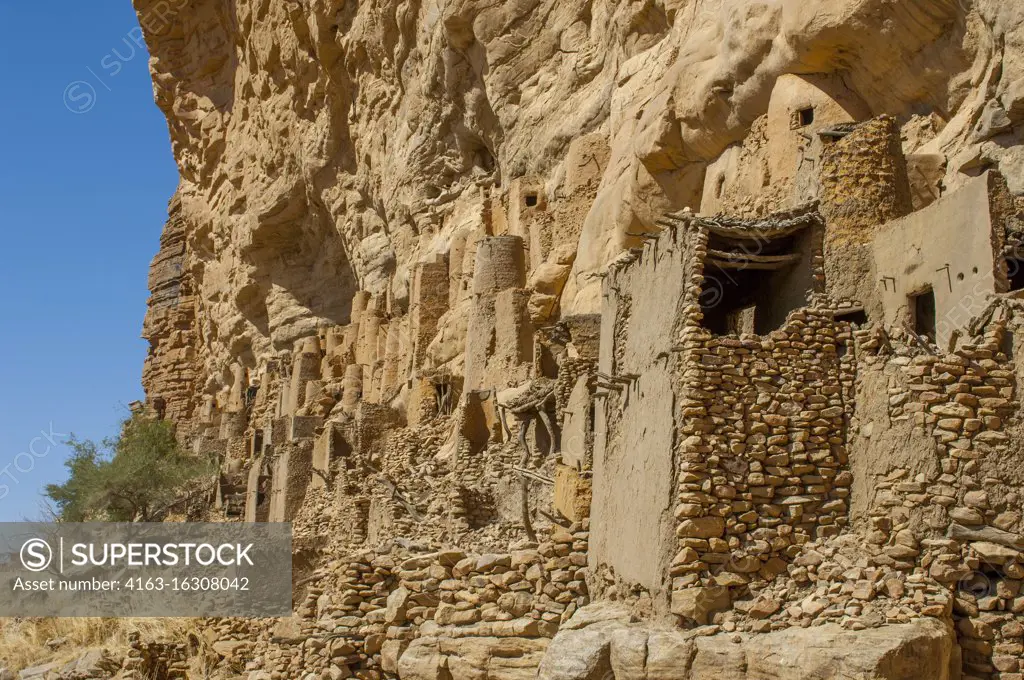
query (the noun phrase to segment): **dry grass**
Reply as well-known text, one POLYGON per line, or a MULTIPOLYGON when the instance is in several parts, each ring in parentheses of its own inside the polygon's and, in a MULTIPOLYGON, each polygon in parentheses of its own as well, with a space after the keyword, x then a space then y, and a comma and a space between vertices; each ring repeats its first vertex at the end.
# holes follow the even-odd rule
POLYGON ((138 631, 144 641, 186 642, 189 634, 199 630, 198 619, 104 618, 27 618, 22 619, 0 619, 0 666, 16 672, 27 667, 57 661, 70 661, 88 648, 105 648, 115 655, 127 651, 129 635, 138 631), (45 642, 65 638, 65 643, 55 650, 48 649, 45 642))

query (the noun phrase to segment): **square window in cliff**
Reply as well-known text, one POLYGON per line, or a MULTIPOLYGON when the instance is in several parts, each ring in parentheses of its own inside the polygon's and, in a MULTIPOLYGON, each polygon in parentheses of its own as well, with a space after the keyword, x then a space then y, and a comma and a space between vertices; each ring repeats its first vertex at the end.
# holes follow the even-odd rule
POLYGON ((912 316, 911 322, 915 333, 933 343, 936 341, 936 332, 937 320, 935 298, 933 290, 929 288, 909 297, 908 306, 912 316))
POLYGON ((526 207, 535 207, 538 205, 539 199, 537 192, 527 192, 524 197, 524 202, 526 207))
POLYGON ((814 122, 815 116, 813 107, 807 107, 795 111, 793 114, 792 125, 793 129, 797 129, 802 127, 806 127, 810 125, 814 122))

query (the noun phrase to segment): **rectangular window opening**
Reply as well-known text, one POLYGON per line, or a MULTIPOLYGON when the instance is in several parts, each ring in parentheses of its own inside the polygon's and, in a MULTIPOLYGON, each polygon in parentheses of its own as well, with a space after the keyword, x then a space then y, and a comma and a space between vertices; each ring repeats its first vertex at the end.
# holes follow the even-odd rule
POLYGON ((1006 258, 1008 282, 1009 281, 1009 291, 1019 291, 1024 290, 1024 258, 1006 258))
POLYGON ((1007 359, 1012 359, 1014 356, 1014 351, 1015 339, 1013 331, 1009 330, 1006 330, 1003 335, 1000 345, 1000 351, 1005 355, 1007 359))
POLYGON ((868 318, 864 309, 853 309, 837 311, 834 317, 837 322, 846 322, 855 327, 862 328, 868 324, 868 318))
POLYGON ((769 241, 749 242, 714 235, 709 243, 704 272, 705 279, 700 297, 704 327, 716 335, 766 334, 783 326, 791 312, 806 306, 814 284, 810 253, 814 243, 809 231, 769 241))
POLYGON ((538 204, 538 194, 532 192, 526 194, 524 200, 526 207, 536 207, 538 204))
POLYGON ((704 317, 704 327, 717 335, 765 334, 782 326, 788 313, 804 304, 804 299, 783 295, 778 282, 769 272, 710 271, 705 276, 705 281, 700 300, 704 317))
POLYGON ((800 126, 803 127, 810 125, 814 122, 814 110, 812 106, 798 111, 798 118, 800 126))
POLYGON ((929 288, 911 296, 908 306, 912 314, 912 323, 915 333, 933 343, 936 342, 936 324, 937 320, 935 298, 933 290, 929 288))

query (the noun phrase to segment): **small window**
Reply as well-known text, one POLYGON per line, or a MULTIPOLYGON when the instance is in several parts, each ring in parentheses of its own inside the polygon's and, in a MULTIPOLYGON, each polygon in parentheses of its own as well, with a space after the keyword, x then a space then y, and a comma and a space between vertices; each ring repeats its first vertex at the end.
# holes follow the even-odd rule
POLYGON ((525 194, 524 200, 526 207, 536 207, 538 204, 538 194, 533 192, 525 194))
POLYGON ((726 180, 725 175, 720 175, 717 179, 715 191, 715 197, 720 198, 723 192, 726 180))
POLYGON ((1014 355, 1015 336, 1012 330, 1006 330, 1003 335, 1000 345, 1000 351, 1004 353, 1008 359, 1012 359, 1014 355))
POLYGON ((807 107, 809 108, 800 109, 797 113, 799 125, 801 127, 805 127, 811 125, 814 121, 814 111, 813 107, 807 107))
POLYGON ((867 325, 868 321, 867 315, 863 309, 848 309, 836 311, 834 319, 838 322, 846 322, 856 327, 862 328, 867 325))
POLYGON ((918 335, 926 338, 933 344, 936 340, 936 307, 933 289, 929 288, 914 295, 910 296, 909 307, 913 315, 913 328, 918 335))
POLYGON ((1017 291, 1024 290, 1024 259, 1012 258, 1006 258, 1008 282, 1009 281, 1009 291, 1017 291))

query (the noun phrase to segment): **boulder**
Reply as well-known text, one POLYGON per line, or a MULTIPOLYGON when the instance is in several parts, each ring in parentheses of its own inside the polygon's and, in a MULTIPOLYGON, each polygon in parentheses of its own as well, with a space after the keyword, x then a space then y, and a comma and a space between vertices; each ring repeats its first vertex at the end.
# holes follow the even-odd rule
MULTIPOLYGON (((405 680, 440 680, 444 678, 482 680, 533 680, 543 657, 549 641, 544 639, 481 637, 449 638, 421 637, 411 642, 406 650, 401 652, 396 665, 398 676, 405 680)), ((395 652, 389 641, 384 648, 388 656, 395 652)))
POLYGON ((293 644, 297 645, 302 643, 306 638, 301 629, 302 619, 294 616, 292 617, 280 619, 274 628, 272 634, 272 641, 281 644, 293 644))
POLYGON ((606 623, 574 630, 562 630, 555 636, 540 666, 537 677, 541 680, 607 680, 613 677, 611 665, 611 636, 618 628, 617 624, 606 623))
POLYGON ((440 653, 439 645, 437 638, 419 638, 411 643, 398 659, 397 666, 397 674, 405 680, 443 680, 447 675, 446 660, 440 653))
POLYGON ((829 625, 804 629, 796 628, 749 638, 738 645, 724 636, 699 639, 697 645, 699 658, 706 649, 743 647, 747 663, 747 673, 736 678, 776 677, 782 680, 807 680, 853 678, 868 680, 950 680, 954 634, 946 625, 935 619, 925 618, 908 624, 887 626, 859 631, 847 631, 836 625, 829 625))
POLYGON ((728 588, 720 586, 714 587, 693 587, 673 592, 671 606, 672 613, 694 621, 699 624, 706 624, 713 613, 726 610, 731 606, 731 600, 728 588))
POLYGON ((405 622, 410 592, 405 587, 399 587, 390 593, 387 599, 385 615, 385 623, 388 625, 400 625, 405 622))
POLYGON ((804 628, 793 628, 759 635, 735 634, 695 635, 693 631, 655 630, 625 620, 605 618, 572 630, 564 629, 555 636, 539 668, 538 680, 764 680, 844 680, 952 680, 959 677, 953 629, 938 619, 924 618, 908 623, 855 631, 833 624, 804 628))

